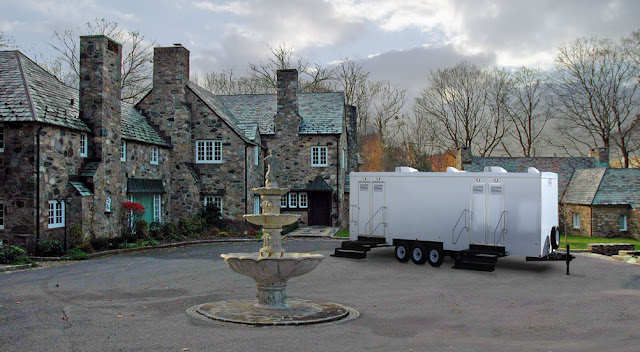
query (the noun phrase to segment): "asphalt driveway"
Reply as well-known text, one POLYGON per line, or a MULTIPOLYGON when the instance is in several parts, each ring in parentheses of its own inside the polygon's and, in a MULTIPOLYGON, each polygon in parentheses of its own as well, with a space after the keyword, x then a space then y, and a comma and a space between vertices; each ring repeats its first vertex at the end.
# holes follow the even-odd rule
POLYGON ((326 258, 316 270, 305 276, 290 280, 288 296, 337 303, 358 309, 362 316, 349 322, 297 327, 250 327, 199 320, 184 313, 190 306, 211 301, 253 297, 256 289, 252 280, 232 272, 220 257, 220 253, 258 251, 259 243, 225 243, 138 252, 52 267, 0 274, 0 351, 184 351, 411 351, 446 351, 495 350, 514 351, 601 350, 640 351, 640 267, 581 255, 572 264, 572 275, 566 277, 564 262, 528 263, 519 257, 501 258, 493 273, 451 270, 452 262, 448 257, 440 268, 396 262, 391 248, 376 249, 363 260, 328 257, 339 241, 302 239, 286 239, 285 248, 290 252, 311 252, 324 254, 326 258))

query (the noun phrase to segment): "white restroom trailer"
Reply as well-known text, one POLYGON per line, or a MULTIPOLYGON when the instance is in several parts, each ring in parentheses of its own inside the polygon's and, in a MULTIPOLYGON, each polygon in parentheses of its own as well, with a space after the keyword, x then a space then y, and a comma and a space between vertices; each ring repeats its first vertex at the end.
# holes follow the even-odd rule
POLYGON ((558 174, 547 172, 539 172, 534 167, 525 173, 509 173, 498 167, 487 167, 484 172, 462 172, 452 168, 445 172, 421 172, 405 167, 398 167, 395 172, 351 172, 350 177, 350 211, 349 236, 352 243, 368 241, 395 246, 397 259, 401 261, 411 259, 420 265, 426 261, 436 266, 441 264, 444 254, 460 259, 462 255, 475 251, 480 254, 513 255, 546 259, 558 246, 558 174))

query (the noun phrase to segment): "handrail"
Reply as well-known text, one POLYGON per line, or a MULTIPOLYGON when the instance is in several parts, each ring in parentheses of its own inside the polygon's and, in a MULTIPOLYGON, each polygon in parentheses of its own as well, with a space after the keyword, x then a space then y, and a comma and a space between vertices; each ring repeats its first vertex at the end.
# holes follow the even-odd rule
MULTIPOLYGON (((353 223, 357 223, 357 220, 351 220, 351 218, 353 218, 354 217, 352 213, 350 211, 350 220, 342 224, 335 233, 338 233, 345 229, 347 226, 351 225, 352 221, 353 223)), ((356 205, 352 205, 348 208, 351 209, 351 207, 353 207, 357 209, 357 207, 356 205)), ((344 214, 346 211, 341 214, 344 215, 344 214)))
MULTIPOLYGON (((373 215, 370 219, 364 226, 364 227, 366 231, 366 228, 369 224, 376 216, 381 210, 386 209, 386 206, 381 206, 373 215)), ((383 214, 383 221, 376 226, 375 229, 370 232, 369 235, 373 234, 373 233, 380 225, 381 224, 385 223, 384 220, 384 211, 383 214)))
POLYGON ((464 209, 460 215, 453 229, 452 230, 452 240, 454 245, 457 243, 462 233, 466 228, 467 232, 469 229, 467 225, 467 220, 466 213, 467 215, 469 211, 468 209, 464 209), (457 238, 455 236, 455 231, 459 223, 463 216, 465 216, 465 225, 460 231, 457 238))
POLYGON ((505 224, 506 216, 508 213, 507 211, 503 211, 499 220, 497 223, 493 233, 494 239, 494 247, 499 242, 502 237, 506 232, 505 224), (498 242, 496 242, 496 232, 502 221, 502 229, 500 237, 498 238, 498 242))
POLYGON ((336 219, 336 220, 333 221, 332 226, 332 227, 336 227, 335 226, 338 222, 343 216, 345 214, 349 211, 350 211, 351 207, 355 207, 355 205, 351 205, 347 208, 341 213, 339 215, 336 219))

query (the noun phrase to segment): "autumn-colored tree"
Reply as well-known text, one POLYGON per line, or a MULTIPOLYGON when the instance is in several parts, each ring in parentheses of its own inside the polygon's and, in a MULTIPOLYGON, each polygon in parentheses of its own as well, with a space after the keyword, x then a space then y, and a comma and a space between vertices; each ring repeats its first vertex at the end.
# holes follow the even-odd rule
POLYGON ((136 224, 142 219, 145 213, 145 207, 141 204, 137 202, 125 201, 122 205, 122 210, 123 230, 126 235, 130 235, 135 233, 136 224))
POLYGON ((384 171, 384 150, 382 141, 379 135, 371 135, 363 136, 360 142, 361 147, 360 152, 365 162, 359 170, 363 172, 367 172, 384 171))
POLYGON ((430 156, 429 160, 432 170, 436 172, 445 172, 448 167, 456 167, 456 154, 455 150, 449 149, 442 153, 430 156))

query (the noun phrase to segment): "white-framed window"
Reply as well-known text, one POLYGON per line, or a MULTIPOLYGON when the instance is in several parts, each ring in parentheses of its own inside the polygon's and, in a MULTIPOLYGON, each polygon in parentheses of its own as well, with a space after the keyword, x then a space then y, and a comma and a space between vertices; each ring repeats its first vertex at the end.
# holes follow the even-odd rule
POLYGON ((4 126, 3 124, 0 124, 0 152, 4 152, 4 145, 5 147, 4 139, 5 135, 4 126))
POLYGON ((120 160, 122 161, 126 161, 127 149, 126 141, 122 140, 121 141, 121 151, 120 160))
POLYGON ((200 140, 196 142, 196 163, 222 163, 222 141, 218 140, 200 140))
POLYGON ((205 207, 210 204, 212 204, 216 206, 219 210, 222 215, 223 209, 223 205, 222 196, 205 196, 204 199, 204 205, 205 207))
POLYGON ((620 214, 619 219, 619 230, 622 231, 627 231, 627 215, 623 214, 620 214))
POLYGON ((159 157, 159 148, 156 146, 152 146, 151 148, 150 163, 154 165, 158 165, 159 157))
POLYGON ((254 196, 253 199, 253 214, 260 214, 260 197, 258 196, 254 196))
POLYGON ((308 208, 308 200, 307 193, 305 192, 300 192, 299 195, 298 199, 298 203, 300 208, 308 208))
POLYGON ((88 137, 86 133, 81 133, 80 136, 80 156, 83 157, 87 157, 88 155, 88 137))
POLYGON ((161 209, 162 208, 161 201, 161 194, 154 194, 153 197, 153 221, 156 222, 161 222, 162 218, 162 214, 161 209))
POLYGON ((64 223, 65 219, 64 209, 65 205, 63 201, 51 200, 48 203, 48 228, 57 228, 64 227, 64 223))
POLYGON ((5 225, 5 212, 4 203, 2 202, 0 202, 0 230, 5 228, 4 223, 5 225))
POLYGON ((254 146, 254 165, 258 166, 259 164, 259 148, 258 146, 254 146))
POLYGON ((579 229, 580 227, 580 214, 576 213, 573 213, 573 228, 575 229, 579 229))
POLYGON ((315 146, 316 147, 311 147, 311 166, 317 167, 326 166, 328 165, 327 158, 327 147, 315 146))
POLYGON ((282 208, 286 208, 288 203, 288 195, 286 194, 281 196, 281 203, 280 207, 282 208))
POLYGON ((298 194, 295 192, 291 192, 287 195, 289 196, 289 208, 297 208, 298 206, 298 194))

